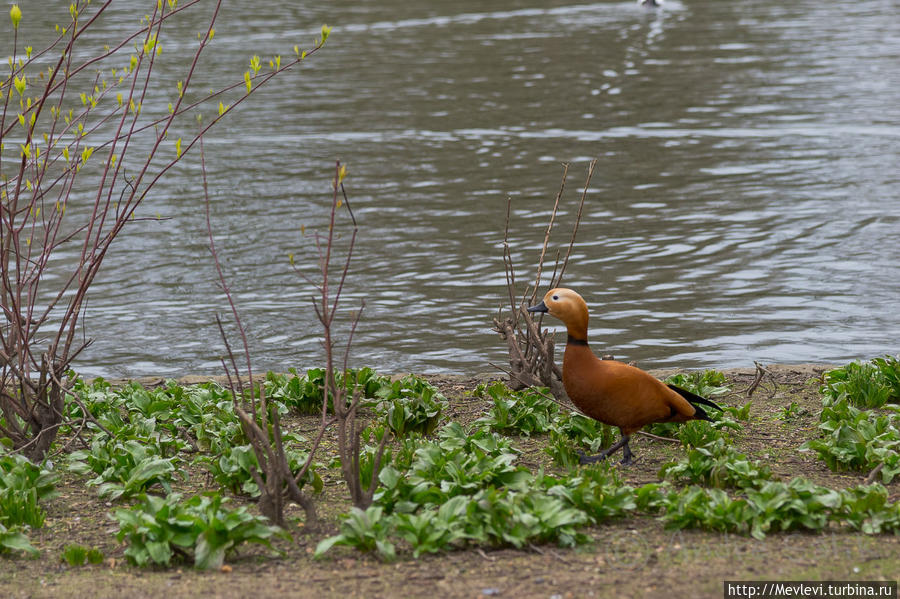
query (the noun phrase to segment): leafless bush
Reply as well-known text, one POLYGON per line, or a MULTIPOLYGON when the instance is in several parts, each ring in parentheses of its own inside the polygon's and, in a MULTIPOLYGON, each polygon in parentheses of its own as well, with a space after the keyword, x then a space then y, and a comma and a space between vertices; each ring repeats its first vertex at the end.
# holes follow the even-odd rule
MULTIPOLYGON (((322 423, 326 421, 327 407, 332 404, 338 436, 338 449, 342 472, 354 506, 364 509, 371 504, 381 460, 387 443, 391 436, 389 430, 384 430, 374 457, 374 466, 370 480, 362 481, 360 463, 361 455, 360 440, 363 427, 358 417, 361 400, 360 390, 347 391, 352 386, 337 380, 336 362, 334 353, 338 343, 335 333, 335 319, 349 271, 358 231, 358 226, 343 185, 346 169, 337 161, 335 168, 331 209, 327 232, 323 235, 317 231, 314 235, 318 257, 318 281, 314 280, 294 266, 297 273, 315 287, 320 295, 312 301, 315 311, 322 328, 325 359, 325 384, 322 412, 322 423), (351 222, 350 237, 346 244, 344 260, 337 273, 337 284, 333 288, 332 265, 335 259, 337 231, 336 222, 339 210, 344 205, 351 222)), ((349 356, 354 336, 364 305, 364 301, 351 318, 340 364, 341 371, 347 379, 349 356)))
MULTIPOLYGON (((509 370, 504 369, 510 377, 509 383, 512 388, 518 389, 530 386, 547 386, 558 400, 568 400, 567 394, 562 384, 562 371, 554 361, 555 341, 547 329, 541 330, 543 314, 536 319, 525 309, 536 302, 538 291, 541 287, 547 251, 559 206, 566 185, 569 165, 565 162, 559 190, 555 198, 538 261, 534 283, 526 286, 525 291, 520 297, 515 276, 515 270, 508 242, 510 222, 511 202, 508 204, 503 249, 509 306, 509 313, 504 316, 502 308, 494 320, 494 330, 506 341, 509 354, 509 370)), ((583 211, 586 195, 597 163, 595 159, 590 163, 568 246, 561 262, 561 251, 557 252, 554 267, 547 289, 560 286, 573 248, 583 211)))
POLYGON ((222 268, 214 240, 210 212, 210 201, 201 139, 200 144, 204 195, 206 207, 206 217, 210 248, 222 288, 229 305, 240 336, 249 384, 244 386, 237 361, 221 321, 217 315, 217 324, 226 347, 227 359, 221 360, 228 379, 235 411, 240 421, 244 434, 250 442, 260 468, 251 468, 251 474, 261 493, 259 504, 261 513, 279 526, 284 526, 284 505, 286 499, 293 501, 304 509, 307 528, 312 529, 317 526, 318 519, 314 501, 301 490, 300 482, 312 466, 316 451, 330 422, 325 420, 325 412, 317 435, 309 450, 306 462, 295 472, 291 469, 290 462, 285 452, 280 421, 277 406, 266 401, 264 385, 255 385, 247 336, 222 268))

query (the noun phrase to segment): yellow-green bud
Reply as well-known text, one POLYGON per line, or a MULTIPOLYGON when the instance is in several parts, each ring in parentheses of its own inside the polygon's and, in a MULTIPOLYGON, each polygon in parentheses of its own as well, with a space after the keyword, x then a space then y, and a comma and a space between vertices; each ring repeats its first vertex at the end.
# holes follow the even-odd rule
POLYGON ((13 4, 10 10, 10 16, 13 26, 13 27, 17 29, 19 23, 22 17, 22 12, 17 4, 13 4))

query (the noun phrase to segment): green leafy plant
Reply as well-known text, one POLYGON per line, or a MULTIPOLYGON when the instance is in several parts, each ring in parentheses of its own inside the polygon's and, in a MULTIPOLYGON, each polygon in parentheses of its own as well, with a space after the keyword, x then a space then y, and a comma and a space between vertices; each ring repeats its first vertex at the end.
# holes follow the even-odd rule
POLYGON ((57 474, 32 463, 24 455, 0 453, 0 523, 10 527, 22 524, 35 528, 43 526, 45 516, 40 502, 58 496, 55 486, 59 479, 57 474))
POLYGON ((751 529, 753 514, 745 499, 741 498, 734 499, 721 489, 707 489, 694 485, 679 491, 670 491, 662 503, 663 514, 662 518, 667 527, 679 529, 686 528, 700 528, 724 532, 748 533, 751 529))
POLYGON ((167 565, 177 558, 192 562, 198 569, 216 569, 221 567, 228 552, 245 542, 260 543, 271 548, 271 538, 277 536, 288 537, 282 529, 269 525, 264 517, 252 515, 243 507, 228 509, 223 506, 226 500, 217 493, 194 496, 182 502, 180 494, 174 493, 165 498, 146 495, 139 496, 139 503, 129 509, 117 509, 114 515, 119 524, 117 539, 129 543, 124 555, 133 563, 141 567, 150 563, 167 565))
POLYGON ((90 564, 94 565, 102 563, 104 559, 104 553, 95 547, 90 548, 75 544, 69 544, 64 547, 60 559, 69 565, 75 567, 83 566, 86 564, 90 564))
MULTIPOLYGON (((209 471, 216 483, 234 493, 240 493, 252 497, 258 497, 261 492, 251 472, 255 470, 264 478, 264 474, 260 470, 256 455, 251 445, 227 446, 219 456, 200 457, 197 461, 203 464, 209 471)), ((308 485, 317 493, 321 492, 324 484, 317 470, 310 468, 297 483, 301 489, 308 485)), ((285 449, 291 471, 297 471, 307 460, 309 454, 299 449, 290 446, 285 449)), ((287 433, 284 440, 293 445, 305 442, 301 437, 287 433)))
POLYGON ((476 424, 498 432, 533 435, 549 433, 550 437, 546 451, 558 465, 568 469, 579 463, 578 452, 584 449, 594 453, 612 444, 618 434, 614 428, 576 412, 560 409, 559 405, 549 398, 545 389, 529 388, 518 391, 510 390, 502 381, 489 384, 481 384, 473 391, 474 396, 491 398, 493 404, 487 415, 477 420, 476 424))
POLYGON ((393 520, 383 517, 383 507, 373 505, 364 510, 355 507, 341 520, 339 534, 322 540, 317 546, 314 553, 314 557, 320 557, 332 547, 336 545, 353 547, 364 552, 376 552, 379 557, 387 562, 396 559, 396 550, 394 545, 389 539, 394 524, 393 520))
POLYGON ((382 417, 385 423, 396 436, 401 437, 413 433, 429 435, 434 431, 447 402, 436 388, 420 377, 409 375, 392 382, 381 382, 377 388, 372 384, 380 382, 372 376, 366 378, 365 393, 372 393, 377 400, 373 407, 382 417))
POLYGON ((707 370, 703 371, 696 371, 685 373, 678 373, 670 376, 665 379, 666 384, 671 384, 706 398, 713 398, 717 396, 727 394, 730 390, 726 376, 722 372, 715 370, 707 370))
POLYGON ((841 507, 841 494, 837 491, 816 485, 803 478, 799 477, 786 484, 780 481, 769 481, 755 489, 747 489, 746 500, 753 514, 751 534, 757 538, 761 538, 772 529, 783 531, 798 530, 808 530, 817 531, 826 528, 831 512, 841 507))
POLYGON ((160 485, 166 493, 171 493, 171 484, 178 473, 177 466, 178 462, 177 458, 163 458, 157 454, 158 449, 134 439, 122 441, 111 439, 100 433, 92 439, 90 450, 80 450, 70 454, 69 470, 78 474, 96 474, 96 477, 88 481, 88 485, 96 485, 100 496, 113 500, 139 494, 156 484, 160 485))
POLYGON ((476 388, 474 395, 488 397, 494 402, 488 414, 477 421, 478 424, 487 426, 493 430, 505 433, 514 432, 526 435, 545 433, 551 430, 554 418, 558 416, 560 410, 556 403, 547 398, 543 390, 530 388, 520 391, 512 391, 503 382, 495 382, 488 385, 482 384, 476 388))
POLYGON ((555 430, 551 430, 548 443, 544 450, 552 459, 554 464, 567 470, 572 470, 580 465, 580 455, 576 445, 568 436, 555 430))
POLYGON ((586 451, 592 454, 612 445, 617 436, 616 428, 574 412, 562 412, 554 418, 549 435, 549 441, 545 451, 553 460, 556 465, 568 469, 574 468, 580 464, 580 454, 586 451))
POLYGON ((635 491, 632 487, 622 484, 616 475, 614 470, 604 463, 580 469, 576 476, 563 479, 545 478, 543 483, 548 486, 547 493, 564 499, 567 504, 585 514, 590 523, 599 524, 610 519, 624 516, 634 511, 637 507, 635 491))
POLYGON ((713 421, 693 420, 683 423, 655 423, 650 426, 650 432, 657 435, 679 439, 684 447, 701 447, 719 439, 728 439, 727 430, 739 431, 743 428, 738 422, 731 418, 727 411, 719 412, 711 409, 706 412, 713 421))
POLYGON ((20 490, 6 489, 0 490, 0 522, 8 526, 13 526, 23 524, 35 528, 43 527, 45 516, 44 511, 39 504, 35 488, 20 490))
POLYGON ((849 524, 852 528, 870 534, 900 530, 900 504, 888 502, 887 491, 879 485, 861 486, 839 491, 818 485, 798 476, 789 483, 771 480, 761 481, 757 487, 743 489, 744 496, 732 497, 723 490, 706 488, 695 485, 679 490, 671 490, 659 504, 662 511, 662 520, 671 528, 697 528, 751 535, 762 540, 769 532, 798 530, 821 531, 832 525, 849 524))
POLYGON ((508 487, 522 490, 532 475, 525 467, 512 465, 518 455, 513 449, 508 439, 494 433, 480 429, 469 432, 456 422, 452 422, 438 431, 438 441, 421 440, 410 463, 406 465, 395 459, 393 463, 385 466, 379 476, 383 486, 375 492, 374 501, 389 511, 414 512, 421 506, 429 504, 438 505, 457 495, 472 495, 487 487, 508 487))
POLYGON ((17 526, 9 527, 0 522, 0 554, 11 552, 23 552, 33 556, 38 556, 39 552, 30 542, 28 538, 17 526))
POLYGON ((789 405, 783 407, 780 411, 779 419, 786 423, 794 420, 803 415, 808 414, 808 410, 799 405, 796 401, 792 401, 789 405))
POLYGON ((413 551, 413 557, 417 558, 424 553, 436 553, 453 546, 456 542, 467 538, 466 527, 466 518, 469 500, 466 496, 457 496, 438 506, 429 506, 416 513, 397 513, 394 519, 396 534, 408 543, 413 551))
POLYGON ((866 363, 852 362, 824 374, 824 383, 821 390, 827 401, 837 402, 845 398, 853 406, 864 408, 879 408, 888 403, 900 403, 900 358, 888 357, 878 358, 866 363))
POLYGON ((467 511, 466 536, 477 543, 496 545, 510 545, 514 547, 521 547, 534 542, 541 543, 554 541, 563 546, 572 546, 586 541, 586 537, 576 530, 590 520, 586 513, 574 507, 564 498, 536 489, 517 491, 506 488, 489 487, 481 491, 470 499, 467 511))
POLYGON ((900 414, 896 411, 885 413, 857 409, 850 404, 848 397, 843 396, 831 403, 827 398, 820 417, 819 429, 822 437, 808 441, 801 446, 801 451, 812 450, 834 471, 851 470, 871 470, 882 463, 881 478, 887 484, 900 472, 900 414))
POLYGON ((890 503, 887 489, 878 483, 871 485, 863 485, 841 490, 841 505, 834 518, 849 525, 854 529, 867 534, 878 534, 886 532, 897 532, 900 528, 900 502, 890 503))
POLYGON ((750 418, 750 412, 752 405, 752 401, 747 401, 743 406, 729 406, 720 404, 723 409, 724 414, 728 415, 735 420, 747 422, 750 418))
MULTIPOLYGON (((86 423, 88 430, 100 430, 93 420, 95 420, 108 429, 115 429, 121 427, 124 423, 122 415, 122 398, 111 389, 111 385, 101 377, 96 378, 89 384, 83 379, 71 372, 72 386, 65 398, 65 413, 67 422, 77 422, 86 417, 91 418, 86 423)), ((71 426, 66 425, 61 428, 64 433, 69 433, 73 430, 71 426)))
POLYGON ((765 465, 756 460, 749 460, 747 456, 737 451, 720 438, 700 447, 689 449, 686 456, 678 461, 665 464, 660 471, 660 476, 674 481, 720 488, 733 488, 742 489, 757 488, 773 478, 771 470, 765 465))
MULTIPOLYGON (((305 375, 298 375, 297 370, 291 367, 288 374, 267 373, 264 384, 266 396, 271 400, 276 401, 302 414, 315 414, 321 412, 324 397, 325 371, 320 368, 308 370, 305 375)), ((333 406, 329 406, 329 411, 333 411, 333 406)))

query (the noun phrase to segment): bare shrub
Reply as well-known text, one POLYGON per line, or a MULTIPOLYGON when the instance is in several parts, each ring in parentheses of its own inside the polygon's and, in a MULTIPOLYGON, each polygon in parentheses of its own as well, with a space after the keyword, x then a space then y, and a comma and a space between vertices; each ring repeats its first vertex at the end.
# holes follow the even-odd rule
MULTIPOLYGON (((519 389, 530 386, 547 386, 557 400, 568 400, 562 381, 562 369, 554 362, 555 342, 548 329, 541 330, 543 313, 536 319, 525 309, 536 302, 538 291, 541 287, 548 247, 567 180, 569 165, 565 162, 559 190, 554 201, 537 264, 534 283, 526 286, 524 293, 520 297, 515 276, 515 269, 508 242, 510 222, 511 202, 508 204, 503 249, 509 306, 509 313, 504 315, 502 308, 494 320, 494 330, 506 341, 509 354, 509 369, 503 369, 509 376, 509 383, 512 388, 519 389)), ((594 159, 590 164, 568 246, 564 255, 559 250, 556 254, 553 272, 549 279, 547 289, 560 286, 573 248, 583 211, 586 195, 597 163, 594 159)))

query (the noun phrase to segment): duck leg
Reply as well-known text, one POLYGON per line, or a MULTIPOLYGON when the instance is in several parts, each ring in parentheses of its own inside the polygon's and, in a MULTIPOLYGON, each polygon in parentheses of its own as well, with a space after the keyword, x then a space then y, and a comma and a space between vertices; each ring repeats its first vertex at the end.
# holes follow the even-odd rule
POLYGON ((630 435, 623 434, 619 441, 604 451, 593 456, 588 456, 579 451, 579 463, 582 464, 596 463, 605 459, 618 450, 623 448, 623 458, 621 463, 625 465, 631 464, 633 460, 633 454, 629 446, 630 435))

